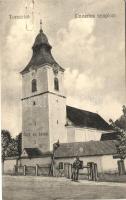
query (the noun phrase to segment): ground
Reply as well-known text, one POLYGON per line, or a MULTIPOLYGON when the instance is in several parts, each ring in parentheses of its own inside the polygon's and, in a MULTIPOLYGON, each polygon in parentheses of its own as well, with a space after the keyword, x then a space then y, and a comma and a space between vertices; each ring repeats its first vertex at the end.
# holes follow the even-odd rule
POLYGON ((106 182, 104 181, 109 182, 117 182, 120 183, 118 182, 122 183, 120 182, 125 183, 126 183, 126 173, 125 175, 113 174, 102 174, 100 175, 99 176, 99 181, 101 181, 106 182))
POLYGON ((35 200, 33 199, 42 200, 73 200, 94 199, 101 199, 99 198, 106 199, 113 199, 126 198, 126 183, 94 182, 90 181, 82 180, 78 182, 73 182, 70 180, 65 178, 45 177, 33 177, 29 176, 25 177, 17 176, 3 176, 3 200, 23 200, 21 199, 30 200, 35 200))

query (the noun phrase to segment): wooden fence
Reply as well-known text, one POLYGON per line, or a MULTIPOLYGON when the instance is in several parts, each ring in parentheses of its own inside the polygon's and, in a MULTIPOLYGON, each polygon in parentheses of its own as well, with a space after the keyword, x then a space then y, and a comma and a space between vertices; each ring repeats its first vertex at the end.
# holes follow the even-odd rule
POLYGON ((48 176, 49 174, 49 170, 50 166, 48 165, 38 166, 40 165, 33 166, 29 166, 23 165, 25 166, 15 166, 14 174, 18 175, 22 175, 27 176, 25 175, 34 176, 42 176, 40 175, 44 176, 48 176))
MULTIPOLYGON (((91 162, 86 165, 88 166, 82 166, 82 169, 86 169, 84 174, 84 171, 83 173, 79 173, 79 176, 80 178, 85 177, 85 179, 95 181, 99 180, 98 179, 98 173, 97 164, 92 162, 91 162)), ((72 164, 68 163, 63 163, 62 167, 58 169, 55 173, 55 176, 59 177, 63 177, 63 176, 67 178, 71 179, 72 173, 73 171, 72 164)))
MULTIPOLYGON (((51 165, 44 165, 38 166, 40 165, 33 166, 29 166, 23 165, 25 166, 15 166, 15 170, 14 170, 16 175, 33 176, 49 176, 50 166, 51 165)), ((55 169, 55 171, 54 176, 61 177, 61 176, 71 179, 72 173, 73 167, 72 169, 72 164, 68 163, 63 163, 63 166, 61 168, 55 169)), ((87 170, 87 175, 86 175, 88 180, 90 180, 97 181, 98 179, 98 175, 97 164, 95 163, 89 163, 87 164, 89 165, 82 167, 87 169, 86 172, 87 170)))

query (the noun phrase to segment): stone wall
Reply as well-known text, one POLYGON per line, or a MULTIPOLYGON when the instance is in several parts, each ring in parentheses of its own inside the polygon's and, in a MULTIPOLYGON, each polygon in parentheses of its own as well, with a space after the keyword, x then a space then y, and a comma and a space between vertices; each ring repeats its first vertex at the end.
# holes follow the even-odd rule
POLYGON ((35 175, 35 169, 37 164, 39 167, 39 172, 38 170, 39 174, 45 173, 42 171, 46 170, 44 171, 49 171, 49 167, 51 163, 51 157, 47 156, 49 157, 35 158, 30 159, 28 158, 23 158, 19 160, 17 159, 19 158, 15 157, 7 158, 4 162, 3 168, 3 172, 4 174, 8 174, 10 175, 14 174, 15 170, 15 165, 18 165, 19 167, 18 169, 19 175, 23 175, 24 173, 24 168, 22 167, 26 166, 26 173, 28 174, 35 175), (45 166, 45 170, 44 168, 45 166))
POLYGON ((11 174, 9 175, 13 174, 14 171, 14 167, 17 163, 17 158, 15 157, 11 158, 7 158, 4 162, 3 166, 3 170, 2 170, 4 174, 11 174))
POLYGON ((51 159, 48 155, 48 157, 34 158, 30 159, 26 158, 22 158, 19 162, 20 162, 19 165, 25 166, 23 165, 29 166, 33 166, 40 165, 38 166, 47 165, 51 163, 51 159))

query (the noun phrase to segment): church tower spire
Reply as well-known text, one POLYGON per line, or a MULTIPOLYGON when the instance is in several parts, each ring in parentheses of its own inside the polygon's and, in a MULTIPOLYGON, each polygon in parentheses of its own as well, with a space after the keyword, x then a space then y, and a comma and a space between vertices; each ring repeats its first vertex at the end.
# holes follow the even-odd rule
POLYGON ((30 69, 34 68, 36 69, 45 65, 45 64, 49 64, 50 66, 54 66, 54 65, 58 67, 60 69, 58 70, 64 71, 64 69, 57 63, 53 57, 51 52, 52 46, 49 44, 48 39, 44 32, 43 33, 42 24, 42 20, 40 20, 40 31, 36 37, 34 43, 32 47, 33 52, 32 57, 30 61, 26 67, 21 71, 21 75, 22 74, 26 73, 30 71, 30 69))

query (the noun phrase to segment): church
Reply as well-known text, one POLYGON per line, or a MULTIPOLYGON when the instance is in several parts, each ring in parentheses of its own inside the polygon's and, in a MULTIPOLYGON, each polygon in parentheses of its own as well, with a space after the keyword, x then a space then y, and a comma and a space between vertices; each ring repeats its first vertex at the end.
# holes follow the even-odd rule
POLYGON ((52 151, 53 144, 59 140, 60 143, 82 142, 91 141, 89 140, 99 141, 103 133, 111 132, 111 128, 109 124, 98 114, 72 107, 66 105, 66 98, 64 90, 64 77, 65 69, 57 63, 53 57, 51 52, 52 46, 49 44, 47 36, 46 36, 43 31, 40 27, 40 31, 36 38, 32 48, 33 52, 32 58, 26 67, 21 71, 23 87, 22 90, 22 135, 23 133, 22 149, 33 148, 37 148, 44 153, 52 151))
MULTIPOLYGON (((55 155, 55 163, 57 167, 61 163, 72 163, 76 156, 80 156, 84 163, 93 162, 97 163, 98 167, 98 171, 102 172, 104 171, 117 170, 117 160, 113 160, 113 155, 116 154, 116 140, 111 139, 111 135, 115 134, 111 127, 99 114, 84 110, 69 106, 66 103, 66 98, 64 88, 64 77, 65 69, 57 63, 57 62, 53 57, 51 52, 52 46, 50 45, 47 37, 40 26, 40 31, 36 37, 32 47, 33 53, 30 61, 24 69, 20 72, 22 76, 22 148, 22 152, 20 160, 18 159, 19 166, 26 166, 47 165, 51 163, 51 157, 53 150, 54 144, 58 141, 60 145, 56 150, 55 155)), ((14 166, 17 161, 10 161, 12 162, 6 166, 14 166)))

